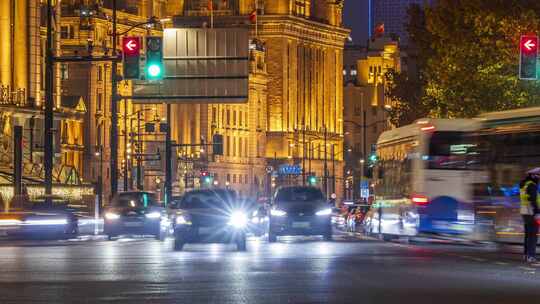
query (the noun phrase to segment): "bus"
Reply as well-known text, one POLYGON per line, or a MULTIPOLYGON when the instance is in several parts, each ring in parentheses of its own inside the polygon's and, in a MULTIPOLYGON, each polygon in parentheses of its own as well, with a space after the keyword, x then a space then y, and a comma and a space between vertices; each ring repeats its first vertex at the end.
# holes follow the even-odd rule
POLYGON ((474 231, 474 220, 473 191, 474 185, 482 176, 483 171, 479 170, 478 146, 473 134, 478 131, 480 124, 476 119, 420 119, 409 125, 384 132, 379 138, 377 144, 377 152, 378 160, 373 169, 373 179, 374 201, 363 222, 364 232, 382 235, 385 240, 402 236, 411 237, 424 234, 458 236, 470 234, 474 231))
POLYGON ((524 177, 526 171, 536 167, 540 167, 540 106, 522 109, 488 113, 479 116, 482 126, 478 136, 479 143, 484 146, 483 151, 483 169, 487 173, 488 179, 485 183, 475 184, 474 195, 477 206, 477 215, 485 220, 484 222, 493 224, 492 240, 498 242, 523 243, 523 222, 520 214, 519 183, 524 177))

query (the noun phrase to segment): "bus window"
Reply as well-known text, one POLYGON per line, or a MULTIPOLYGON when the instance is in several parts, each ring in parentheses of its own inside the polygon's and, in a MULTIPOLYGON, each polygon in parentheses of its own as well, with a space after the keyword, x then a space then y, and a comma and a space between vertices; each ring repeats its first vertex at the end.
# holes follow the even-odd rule
POLYGON ((477 145, 473 138, 464 134, 463 132, 436 132, 430 137, 428 155, 423 159, 427 160, 427 169, 443 169, 456 170, 471 169, 469 165, 475 163, 474 156, 477 149, 477 145))

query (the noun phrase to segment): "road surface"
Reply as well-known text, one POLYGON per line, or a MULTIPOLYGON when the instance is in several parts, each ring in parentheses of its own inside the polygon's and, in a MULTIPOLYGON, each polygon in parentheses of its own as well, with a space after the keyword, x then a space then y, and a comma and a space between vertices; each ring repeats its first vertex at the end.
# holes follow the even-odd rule
POLYGON ((540 299, 540 267, 525 265, 520 259, 519 248, 496 248, 492 246, 464 246, 424 243, 419 244, 387 243, 355 236, 339 235, 334 242, 325 242, 315 239, 283 239, 276 243, 270 244, 263 240, 249 239, 247 252, 235 252, 235 246, 206 244, 187 245, 184 252, 172 252, 172 240, 161 242, 150 239, 121 239, 117 241, 93 240, 49 241, 13 241, 0 243, 0 303, 220 303, 393 303, 537 303, 540 299))

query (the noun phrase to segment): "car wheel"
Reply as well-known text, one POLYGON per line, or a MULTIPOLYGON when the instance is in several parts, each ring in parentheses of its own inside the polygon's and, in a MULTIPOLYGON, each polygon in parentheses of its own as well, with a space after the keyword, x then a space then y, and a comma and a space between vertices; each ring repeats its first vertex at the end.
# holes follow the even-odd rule
POLYGON ((330 232, 328 232, 324 235, 323 236, 324 240, 327 241, 332 241, 333 238, 331 230, 330 232))
POLYGON ((107 237, 108 240, 110 241, 114 240, 112 239, 116 237, 116 235, 114 235, 108 234, 107 237))
POLYGON ((155 235, 156 240, 163 241, 165 240, 166 236, 166 231, 160 230, 160 232, 159 233, 155 235))
POLYGON ((239 251, 246 251, 247 249, 246 240, 246 236, 247 235, 243 234, 238 239, 236 243, 238 252, 239 251))
POLYGON ((184 238, 180 236, 176 236, 174 242, 174 250, 177 251, 182 251, 185 244, 184 238))
POLYGON ((268 241, 271 243, 273 243, 277 241, 277 235, 275 234, 271 231, 269 231, 268 237, 268 241))
POLYGON ((395 239, 395 236, 387 234, 382 234, 382 240, 387 242, 391 241, 395 239))

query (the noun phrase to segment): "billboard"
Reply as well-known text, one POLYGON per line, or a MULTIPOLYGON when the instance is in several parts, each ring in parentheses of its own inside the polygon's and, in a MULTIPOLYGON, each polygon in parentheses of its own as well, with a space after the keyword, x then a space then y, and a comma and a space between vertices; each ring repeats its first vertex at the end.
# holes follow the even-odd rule
POLYGON ((143 80, 134 82, 133 101, 140 103, 246 103, 248 98, 249 58, 249 33, 247 28, 170 28, 164 30, 163 45, 164 76, 162 80, 156 81, 143 80))

